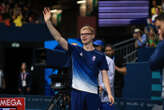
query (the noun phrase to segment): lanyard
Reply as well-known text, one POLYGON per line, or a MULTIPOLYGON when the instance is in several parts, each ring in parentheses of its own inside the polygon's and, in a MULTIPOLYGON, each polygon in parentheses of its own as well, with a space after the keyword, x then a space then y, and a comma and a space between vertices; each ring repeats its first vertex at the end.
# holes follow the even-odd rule
POLYGON ((25 80, 27 75, 26 73, 21 73, 21 76, 22 80, 25 80))

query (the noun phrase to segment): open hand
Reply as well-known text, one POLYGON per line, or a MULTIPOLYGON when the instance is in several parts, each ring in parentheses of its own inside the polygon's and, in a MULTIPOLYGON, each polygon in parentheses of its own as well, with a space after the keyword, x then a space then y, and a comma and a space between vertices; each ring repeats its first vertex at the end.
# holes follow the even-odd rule
POLYGON ((49 21, 51 17, 51 13, 49 8, 44 8, 43 13, 45 22, 49 21))

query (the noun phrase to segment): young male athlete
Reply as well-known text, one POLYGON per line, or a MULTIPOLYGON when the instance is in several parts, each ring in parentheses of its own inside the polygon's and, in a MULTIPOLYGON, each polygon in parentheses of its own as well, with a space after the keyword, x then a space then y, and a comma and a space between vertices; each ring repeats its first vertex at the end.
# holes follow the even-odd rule
POLYGON ((110 86, 110 85, 107 72, 108 68, 107 62, 104 54, 97 51, 96 50, 93 45, 92 42, 95 37, 95 33, 93 28, 89 26, 85 26, 81 28, 80 33, 80 37, 83 44, 83 48, 76 46, 70 45, 53 26, 50 20, 51 14, 49 9, 45 8, 43 12, 45 22, 52 35, 54 38, 60 45, 63 49, 67 51, 71 54, 72 58, 72 73, 73 71, 72 80, 72 87, 73 89, 71 95, 71 109, 74 110, 98 110, 99 106, 98 86, 98 80, 97 82, 99 70, 101 70, 103 79, 103 81, 107 90, 109 100, 112 104, 114 103, 114 99, 111 93, 110 86))

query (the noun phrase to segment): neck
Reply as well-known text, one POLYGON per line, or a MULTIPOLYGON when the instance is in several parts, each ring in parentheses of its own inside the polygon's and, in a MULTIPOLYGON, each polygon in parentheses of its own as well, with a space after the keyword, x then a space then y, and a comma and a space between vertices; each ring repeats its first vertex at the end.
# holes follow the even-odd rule
POLYGON ((92 43, 88 43, 90 44, 85 44, 83 45, 83 49, 87 51, 91 51, 95 49, 92 43))
POLYGON ((23 73, 27 72, 25 71, 27 70, 22 70, 23 73))
POLYGON ((112 55, 106 55, 109 57, 110 57, 112 60, 114 56, 112 55))

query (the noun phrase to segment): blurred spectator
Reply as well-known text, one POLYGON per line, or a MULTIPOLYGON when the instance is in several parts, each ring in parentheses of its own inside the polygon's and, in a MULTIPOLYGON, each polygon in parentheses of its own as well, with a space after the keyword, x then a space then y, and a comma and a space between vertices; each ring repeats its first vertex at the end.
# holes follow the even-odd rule
POLYGON ((6 26, 10 26, 12 22, 13 23, 14 23, 16 27, 22 27, 23 24, 30 23, 38 23, 36 24, 40 23, 39 19, 36 19, 35 16, 37 16, 38 12, 39 11, 33 10, 31 8, 31 0, 14 0, 16 1, 12 0, 2 0, 0 6, 0 23, 5 23, 6 26))
MULTIPOLYGON (((101 71, 98 76, 99 88, 100 98, 102 103, 101 104, 100 110, 114 110, 114 106, 109 106, 109 101, 107 93, 102 79, 102 76, 101 71)), ((115 66, 114 62, 110 57, 106 55, 106 58, 109 69, 108 72, 108 76, 110 83, 111 90, 112 94, 113 97, 114 95, 114 82, 115 70, 115 66)), ((103 52, 104 44, 105 43, 101 40, 97 40, 93 42, 93 43, 95 47, 98 51, 103 52)))
POLYGON ((3 18, 1 13, 0 15, 0 23, 4 22, 3 21, 3 18))
POLYGON ((144 31, 144 33, 147 37, 149 33, 148 26, 145 26, 144 31))
POLYGON ((101 51, 102 52, 103 52, 104 44, 105 43, 101 40, 97 40, 93 42, 93 43, 97 50, 101 51))
POLYGON ((28 19, 28 22, 31 23, 35 23, 34 18, 31 14, 28 19))
POLYGON ((19 15, 15 17, 14 15, 13 20, 14 18, 13 23, 14 23, 16 27, 22 27, 23 24, 22 19, 23 17, 21 13, 19 15))
POLYGON ((147 18, 147 25, 152 25, 152 18, 147 18))
POLYGON ((2 14, 5 13, 5 3, 3 1, 0 6, 0 11, 2 14))
POLYGON ((164 66, 164 13, 161 13, 156 19, 156 26, 158 30, 159 38, 160 41, 158 45, 157 46, 156 50, 155 51, 150 58, 149 62, 150 62, 151 69, 153 70, 162 69, 164 66))
POLYGON ((161 4, 162 12, 164 12, 164 0, 161 0, 161 4))
POLYGON ((10 9, 9 4, 6 4, 5 6, 5 10, 3 14, 3 21, 6 26, 10 26, 11 24, 10 25, 11 19, 10 14, 11 16, 11 9, 10 11, 9 7, 10 9))
POLYGON ((30 8, 29 4, 28 6, 24 6, 22 10, 23 16, 23 21, 25 24, 28 23, 29 15, 30 17, 31 11, 29 10, 30 8))
POLYGON ((156 47, 158 43, 159 40, 158 37, 155 32, 153 27, 149 27, 148 37, 147 44, 148 47, 156 47))
POLYGON ((140 29, 139 28, 135 28, 137 29, 134 29, 133 36, 134 39, 136 39, 135 44, 135 48, 140 48, 146 46, 147 37, 146 34, 141 35, 143 34, 142 33, 140 29))
POLYGON ((152 17, 154 15, 159 15, 160 12, 161 14, 161 6, 157 5, 156 0, 153 0, 152 3, 151 13, 152 17))
POLYGON ((11 25, 10 20, 9 18, 8 18, 4 20, 4 24, 7 26, 10 26, 11 25))
POLYGON ((14 6, 13 12, 13 16, 18 16, 21 12, 21 7, 18 7, 20 6, 16 3, 14 6))
POLYGON ((105 54, 108 56, 112 59, 113 59, 113 60, 115 64, 115 70, 114 85, 114 93, 115 97, 119 98, 122 97, 122 90, 124 86, 124 75, 126 75, 127 71, 126 64, 126 60, 121 56, 119 56, 115 55, 115 51, 112 46, 113 45, 107 44, 105 47, 105 54))
POLYGON ((3 93, 5 88, 6 88, 5 80, 3 71, 4 70, 0 69, 0 93, 3 93))
POLYGON ((31 85, 32 81, 30 73, 27 72, 27 66, 25 62, 24 61, 21 65, 21 70, 18 81, 19 81, 18 85, 19 83, 18 88, 19 86, 18 90, 20 94, 29 94, 31 90, 31 85))
POLYGON ((155 24, 158 30, 159 38, 161 40, 159 44, 158 43, 157 47, 154 52, 150 58, 149 62, 150 64, 150 68, 153 70, 163 69, 162 70, 161 74, 162 72, 162 94, 161 94, 163 106, 162 110, 164 110, 164 13, 161 13, 156 19, 156 20, 155 24))
POLYGON ((16 3, 13 10, 13 17, 12 15, 13 23, 14 23, 16 27, 22 27, 23 23, 22 21, 23 17, 21 10, 21 9, 17 3, 16 3))

